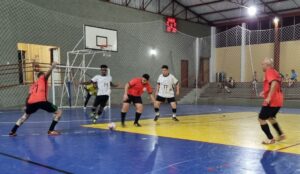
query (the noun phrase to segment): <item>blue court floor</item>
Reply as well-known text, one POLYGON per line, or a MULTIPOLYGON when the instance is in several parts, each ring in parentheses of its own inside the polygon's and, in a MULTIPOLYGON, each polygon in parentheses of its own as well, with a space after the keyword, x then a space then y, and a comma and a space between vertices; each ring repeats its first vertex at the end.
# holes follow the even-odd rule
MULTIPOLYGON (((120 131, 112 131, 104 129, 87 128, 81 126, 92 124, 88 117, 88 113, 83 111, 83 109, 65 109, 61 121, 56 128, 62 132, 62 136, 48 137, 47 132, 48 128, 52 120, 52 116, 44 111, 39 111, 35 114, 31 116, 23 126, 19 128, 17 137, 8 137, 7 135, 11 128, 22 113, 21 111, 0 111, 0 174, 47 174, 66 173, 89 174, 147 174, 198 174, 213 173, 236 174, 300 174, 300 155, 295 153, 288 153, 276 151, 250 148, 207 142, 189 140, 136 133, 120 131)), ((181 116, 190 115, 201 116, 201 115, 217 113, 218 114, 240 112, 258 112, 260 108, 250 107, 190 105, 179 105, 178 110, 179 120, 181 116)), ((142 119, 153 118, 154 114, 153 110, 151 106, 146 106, 142 119)), ((112 117, 115 122, 119 121, 119 110, 120 106, 114 106, 112 110, 112 117)), ((300 110, 296 109, 282 109, 280 113, 296 114, 300 114, 300 110)), ((161 114, 167 117, 171 111, 167 105, 163 105, 161 109, 161 114)), ((128 115, 128 121, 133 119, 134 112, 132 108, 128 115)), ((98 122, 107 122, 108 118, 106 113, 98 122)), ((201 133, 201 129, 196 131, 201 133)), ((297 129, 300 131, 300 125, 297 129)), ((239 130, 236 129, 237 135, 239 130)), ((253 119, 257 119, 254 115, 253 119)), ((168 131, 167 127, 164 131, 168 131)))

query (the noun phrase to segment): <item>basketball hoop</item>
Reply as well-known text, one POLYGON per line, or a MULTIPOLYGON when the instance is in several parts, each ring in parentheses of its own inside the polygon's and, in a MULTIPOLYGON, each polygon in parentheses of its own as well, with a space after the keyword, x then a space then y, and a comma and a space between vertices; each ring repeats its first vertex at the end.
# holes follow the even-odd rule
POLYGON ((112 46, 110 45, 99 45, 101 51, 102 49, 103 53, 103 56, 106 57, 111 57, 111 50, 112 46))

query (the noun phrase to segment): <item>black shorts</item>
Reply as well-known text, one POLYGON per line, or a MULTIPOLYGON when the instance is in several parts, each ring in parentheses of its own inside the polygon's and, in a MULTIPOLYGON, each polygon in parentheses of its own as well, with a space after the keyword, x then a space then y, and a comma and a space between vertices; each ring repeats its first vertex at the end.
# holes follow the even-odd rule
POLYGON ((136 104, 139 103, 137 104, 142 104, 142 100, 141 96, 136 96, 128 95, 128 99, 125 101, 123 102, 126 103, 131 103, 136 104))
POLYGON ((56 112, 58 108, 56 108, 58 107, 50 102, 46 101, 44 102, 39 102, 31 104, 27 104, 26 107, 25 112, 26 114, 30 114, 34 113, 39 109, 45 110, 46 111, 50 113, 52 113, 56 112))
POLYGON ((107 95, 103 95, 99 96, 96 96, 95 100, 94 101, 93 107, 97 107, 99 104, 101 107, 105 107, 109 98, 109 96, 107 95))
POLYGON ((267 120, 269 118, 276 118, 276 114, 279 112, 280 108, 281 107, 273 107, 267 106, 263 106, 261 109, 260 113, 259 114, 259 118, 263 120, 267 120))
POLYGON ((156 100, 163 103, 167 100, 168 103, 176 102, 176 101, 175 97, 168 98, 162 97, 158 95, 156 98, 156 100))

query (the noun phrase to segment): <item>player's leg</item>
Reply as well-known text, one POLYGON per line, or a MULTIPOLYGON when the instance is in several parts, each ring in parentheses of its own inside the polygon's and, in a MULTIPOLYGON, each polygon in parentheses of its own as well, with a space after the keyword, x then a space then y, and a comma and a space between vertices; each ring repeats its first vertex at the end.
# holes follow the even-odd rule
POLYGON ((99 106, 100 104, 98 111, 97 112, 96 119, 100 118, 99 117, 102 113, 106 105, 109 98, 109 96, 107 95, 102 95, 104 96, 100 96, 99 106))
POLYGON ((155 116, 154 121, 157 121, 160 115, 159 110, 161 103, 165 101, 165 98, 161 97, 162 96, 158 96, 157 95, 156 100, 154 103, 155 116))
POLYGON ((177 104, 174 96, 173 98, 169 98, 168 101, 170 103, 172 110, 172 119, 175 121, 179 121, 176 116, 177 112, 177 104))
POLYGON ((286 137, 281 128, 280 127, 280 126, 276 119, 276 115, 278 112, 280 108, 278 107, 279 108, 274 108, 273 111, 272 115, 268 120, 272 125, 273 127, 276 131, 279 137, 278 136, 278 141, 284 140, 286 137))
POLYGON ((266 120, 269 119, 270 111, 270 107, 264 106, 263 106, 260 111, 258 120, 260 124, 261 128, 267 137, 269 139, 262 142, 264 144, 274 144, 275 142, 273 135, 272 135, 268 124, 266 120))
POLYGON ((16 136, 17 134, 16 135, 17 129, 31 116, 28 114, 24 113, 17 121, 13 128, 11 130, 9 134, 11 136, 16 136))
POLYGON ((100 104, 101 100, 101 96, 96 96, 95 100, 94 101, 93 105, 91 109, 90 117, 93 119, 96 117, 96 110, 97 108, 100 104))
POLYGON ((85 110, 88 103, 91 96, 91 95, 88 91, 87 93, 84 104, 84 108, 85 110))
POLYGON ((47 102, 40 103, 40 108, 50 113, 51 113, 55 114, 53 115, 53 119, 48 131, 48 135, 58 135, 61 133, 59 132, 55 130, 54 131, 55 127, 61 118, 62 116, 62 111, 58 109, 58 107, 50 102, 46 101, 47 102))
POLYGON ((25 113, 19 118, 9 134, 10 136, 14 136, 18 135, 16 133, 18 128, 29 118, 31 114, 35 113, 39 108, 37 104, 27 104, 26 106, 25 113))
POLYGON ((125 121, 126 115, 129 110, 129 106, 131 102, 132 99, 131 96, 128 96, 128 98, 125 102, 124 100, 123 103, 121 111, 121 123, 122 127, 125 127, 125 121))
POLYGON ((134 125, 138 127, 141 127, 141 124, 140 126, 139 121, 143 111, 143 106, 142 102, 136 102, 135 105, 136 109, 135 118, 134 125))

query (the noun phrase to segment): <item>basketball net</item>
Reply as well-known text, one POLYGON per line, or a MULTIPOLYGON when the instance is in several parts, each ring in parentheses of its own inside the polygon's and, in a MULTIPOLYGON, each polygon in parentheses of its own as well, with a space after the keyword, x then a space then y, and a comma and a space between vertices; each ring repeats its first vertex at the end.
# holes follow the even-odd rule
POLYGON ((102 53, 103 57, 111 57, 111 50, 112 46, 110 45, 99 45, 100 49, 104 52, 102 53))

